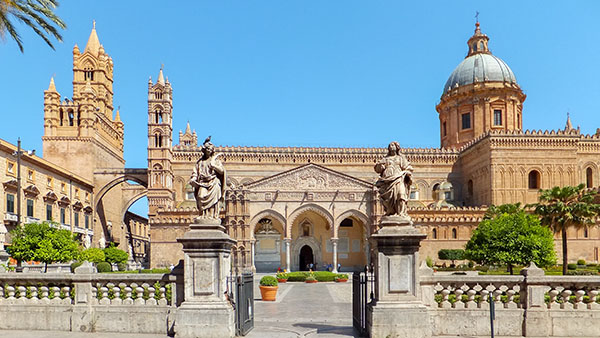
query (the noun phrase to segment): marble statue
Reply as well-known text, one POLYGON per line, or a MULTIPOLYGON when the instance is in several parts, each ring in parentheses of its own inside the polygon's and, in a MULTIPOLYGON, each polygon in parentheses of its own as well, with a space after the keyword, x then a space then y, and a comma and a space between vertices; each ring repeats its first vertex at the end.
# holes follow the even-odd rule
POLYGON ((99 244, 99 248, 104 249, 106 246, 106 240, 104 236, 105 235, 101 235, 101 236, 98 242, 99 244))
POLYGON ((226 185, 226 173, 223 165, 219 157, 223 154, 215 154, 215 147, 210 141, 210 135, 205 141, 202 148, 202 156, 195 165, 193 173, 190 179, 189 183, 194 189, 194 194, 200 217, 218 219, 221 207, 224 201, 226 185))
POLYGON ((407 210, 407 203, 409 199, 412 182, 412 175, 413 169, 410 163, 404 155, 400 153, 401 149, 399 143, 394 141, 389 144, 388 149, 388 154, 383 158, 377 162, 374 169, 380 176, 376 183, 382 203, 385 209, 385 216, 395 216, 408 217, 407 210))

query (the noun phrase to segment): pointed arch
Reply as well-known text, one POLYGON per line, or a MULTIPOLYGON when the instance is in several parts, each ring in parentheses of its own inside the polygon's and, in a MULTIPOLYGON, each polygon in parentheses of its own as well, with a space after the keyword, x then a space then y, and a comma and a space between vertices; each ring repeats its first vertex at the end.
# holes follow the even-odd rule
MULTIPOLYGON (((310 203, 312 204, 306 204, 298 208, 291 213, 289 217, 289 226, 291 227, 298 216, 307 211, 312 211, 322 216, 327 221, 329 226, 333 228, 334 222, 333 217, 329 211, 323 207, 316 204, 310 203)), ((286 230, 289 232, 291 229, 286 230)))
POLYGON ((345 211, 336 217, 334 230, 333 233, 334 237, 337 237, 337 230, 335 230, 339 228, 341 222, 345 219, 349 217, 356 217, 359 221, 363 223, 363 227, 367 236, 370 236, 370 227, 369 218, 362 212, 358 210, 354 209, 350 209, 345 211))
POLYGON ((251 218, 249 225, 249 231, 253 240, 255 229, 259 221, 264 218, 269 218, 269 217, 273 218, 281 223, 285 230, 284 236, 286 237, 288 236, 286 226, 286 221, 285 217, 278 212, 272 209, 268 209, 260 212, 251 218))

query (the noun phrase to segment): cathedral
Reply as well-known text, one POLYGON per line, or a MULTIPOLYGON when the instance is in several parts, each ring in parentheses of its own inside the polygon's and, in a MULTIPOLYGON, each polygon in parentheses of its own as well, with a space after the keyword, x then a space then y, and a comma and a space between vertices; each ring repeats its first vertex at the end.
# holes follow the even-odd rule
MULTIPOLYGON (((600 129, 593 135, 583 135, 568 120, 564 129, 548 131, 524 130, 522 123, 523 105, 526 97, 507 63, 490 52, 488 36, 483 33, 477 22, 474 33, 467 41, 467 55, 450 75, 443 88, 437 110, 440 123, 440 149, 403 148, 402 152, 412 164, 414 171, 408 211, 415 223, 427 236, 421 246, 421 260, 429 257, 436 260, 439 249, 463 248, 490 205, 519 202, 523 204, 537 202, 539 189, 584 183, 590 188, 599 186, 600 146, 600 129)), ((368 237, 377 230, 376 225, 384 212, 374 185, 377 178, 372 166, 387 152, 384 148, 243 147, 217 147, 228 173, 226 208, 222 215, 229 235, 237 240, 232 254, 235 268, 271 272, 277 269, 302 270, 311 267, 350 270, 366 264, 370 256, 368 237)), ((192 187, 187 183, 194 166, 202 154, 197 135, 188 125, 185 132, 179 132, 179 144, 172 144, 173 89, 161 70, 156 81, 148 82, 148 185, 149 221, 151 234, 150 261, 152 266, 169 266, 183 257, 177 238, 183 235, 196 213, 192 187)), ((569 231, 570 259, 599 260, 600 232, 597 227, 569 231)), ((556 237, 556 248, 561 247, 560 238, 556 237)))
MULTIPOLYGON (((200 159, 202 147, 190 125, 178 134, 178 143, 173 143, 174 102, 172 85, 161 69, 156 79, 148 81, 147 112, 148 168, 126 168, 123 153, 124 125, 113 103, 113 60, 104 49, 94 27, 83 51, 76 44, 73 50, 73 98, 61 97, 52 79, 44 95, 43 159, 32 156, 23 159, 30 164, 24 203, 27 207, 27 218, 59 220, 62 226, 80 234, 88 246, 101 247, 114 243, 144 264, 153 267, 171 266, 184 257, 177 238, 182 237, 197 213, 192 186, 188 183, 195 164, 200 159), (130 206, 145 195, 148 201, 148 219, 127 212, 130 206)), ((522 122, 526 97, 509 65, 489 50, 489 39, 476 23, 474 34, 467 40, 467 55, 445 81, 436 109, 439 119, 440 148, 402 148, 402 152, 412 164, 414 171, 409 204, 409 213, 417 227, 427 234, 420 251, 420 258, 436 260, 439 249, 463 248, 490 205, 519 202, 525 204, 538 201, 539 189, 584 183, 589 189, 600 186, 600 128, 594 135, 584 135, 567 120, 564 129, 548 131, 524 130, 522 122)), ((237 241, 232 252, 234 268, 257 271, 317 269, 351 270, 367 264, 371 257, 368 238, 375 232, 383 210, 374 184, 378 178, 373 165, 386 154, 386 148, 234 147, 215 147, 227 171, 227 188, 221 217, 229 235, 237 241)), ((599 262, 600 230, 596 227, 569 230, 569 259, 599 262)), ((14 206, 16 186, 15 164, 11 154, 16 148, 2 140, 0 168, 6 163, 3 192, 6 197, 6 210, 1 210, 8 229, 18 223, 14 206)), ((554 244, 560 249, 561 243, 558 235, 554 244)), ((211 130, 202 130, 203 137, 211 130)))

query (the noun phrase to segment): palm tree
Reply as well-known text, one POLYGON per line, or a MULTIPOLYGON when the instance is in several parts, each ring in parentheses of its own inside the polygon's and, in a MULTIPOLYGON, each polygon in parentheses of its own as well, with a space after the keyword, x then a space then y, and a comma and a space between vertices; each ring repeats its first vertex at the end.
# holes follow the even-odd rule
POLYGON ((0 37, 4 38, 7 32, 17 43, 21 52, 24 52, 22 41, 12 21, 14 19, 28 26, 47 43, 50 47, 54 49, 54 47, 48 36, 49 34, 62 43, 62 38, 54 24, 60 28, 65 29, 66 25, 53 11, 60 4, 55 0, 0 0, 0 37))
POLYGON ((586 191, 584 183, 577 186, 556 187, 546 190, 540 190, 539 203, 528 205, 534 208, 534 212, 541 217, 541 223, 549 227, 556 233, 560 232, 562 237, 563 271, 563 275, 567 275, 567 266, 568 262, 567 249, 567 231, 569 227, 580 228, 586 226, 595 224, 596 219, 600 213, 600 204, 594 204, 595 191, 586 191))

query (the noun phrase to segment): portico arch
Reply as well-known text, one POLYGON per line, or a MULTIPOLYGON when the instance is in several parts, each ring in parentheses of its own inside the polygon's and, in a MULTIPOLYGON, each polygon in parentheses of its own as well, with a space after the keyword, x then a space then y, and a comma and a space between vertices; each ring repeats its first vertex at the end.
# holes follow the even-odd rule
POLYGON ((264 218, 272 218, 280 222, 284 229, 284 237, 288 237, 288 231, 286 228, 286 222, 285 217, 276 211, 271 209, 267 209, 260 212, 253 217, 250 221, 250 233, 252 234, 252 238, 254 238, 255 229, 259 221, 264 218))
POLYGON ((344 212, 338 216, 335 221, 334 233, 334 237, 337 238, 338 236, 338 232, 340 224, 343 220, 349 217, 353 217, 359 220, 363 224, 363 228, 367 237, 370 236, 370 232, 371 230, 369 225, 370 223, 368 218, 365 214, 360 211, 355 209, 344 211, 344 212))
POLYGON ((301 270, 299 266, 300 256, 300 251, 305 245, 309 246, 312 250, 315 262, 319 264, 322 262, 322 250, 321 246, 317 240, 313 237, 301 237, 293 241, 291 248, 292 260, 292 270, 296 271, 301 270))
POLYGON ((333 228, 334 222, 333 217, 329 211, 323 207, 319 205, 310 203, 312 204, 306 204, 301 206, 292 212, 289 217, 288 228, 286 231, 288 234, 291 232, 291 228, 294 223, 298 217, 303 213, 307 211, 312 211, 320 215, 327 221, 329 226, 333 228))

